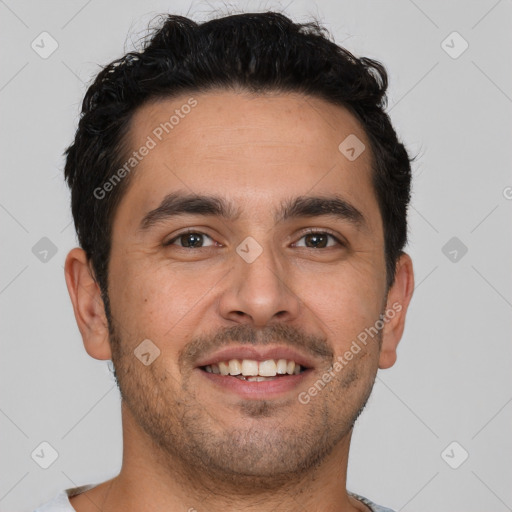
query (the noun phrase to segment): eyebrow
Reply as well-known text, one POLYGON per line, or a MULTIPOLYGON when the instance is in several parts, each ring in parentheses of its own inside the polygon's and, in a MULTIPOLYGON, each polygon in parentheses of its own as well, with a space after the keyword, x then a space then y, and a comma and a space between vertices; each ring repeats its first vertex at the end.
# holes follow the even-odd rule
MULTIPOLYGON (((157 224, 177 216, 188 215, 217 216, 229 221, 233 221, 240 217, 241 211, 234 204, 222 197, 207 195, 188 194, 176 192, 165 196, 160 205, 146 214, 140 223, 139 229, 144 232, 157 224)), ((331 196, 301 196, 283 201, 274 216, 276 224, 293 218, 327 216, 348 222, 360 229, 367 227, 367 222, 361 211, 344 199, 337 195, 331 196)))

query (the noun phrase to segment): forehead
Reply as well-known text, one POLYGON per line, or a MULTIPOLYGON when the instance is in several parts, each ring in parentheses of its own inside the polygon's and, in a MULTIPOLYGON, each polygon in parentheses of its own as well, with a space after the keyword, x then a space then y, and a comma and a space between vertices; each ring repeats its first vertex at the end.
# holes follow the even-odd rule
MULTIPOLYGON (((321 148, 329 150, 330 155, 347 136, 353 135, 366 142, 366 135, 359 121, 345 108, 317 98, 296 93, 274 93, 257 94, 245 92, 212 91, 205 93, 187 94, 170 99, 153 100, 138 109, 132 119, 129 140, 133 146, 143 143, 149 134, 159 146, 172 141, 177 153, 181 149, 194 149, 189 152, 201 159, 229 154, 231 148, 241 145, 274 149, 274 156, 286 159, 290 156, 283 150, 287 147, 303 147, 305 154, 308 150, 321 148)), ((239 159, 245 155, 236 155, 239 159)))
POLYGON ((133 116, 127 141, 131 150, 137 151, 145 146, 152 147, 137 164, 131 177, 130 185, 121 203, 128 203, 137 210, 146 211, 154 207, 168 194, 179 189, 194 194, 220 194, 230 197, 242 206, 271 204, 274 200, 288 199, 293 196, 318 195, 339 192, 363 209, 374 207, 376 203, 371 182, 371 151, 365 132, 356 118, 346 109, 316 98, 295 93, 254 94, 223 91, 212 91, 207 93, 192 93, 169 99, 155 100, 139 108, 133 116), (357 152, 365 148, 356 159, 351 159, 339 148, 347 139, 357 152))

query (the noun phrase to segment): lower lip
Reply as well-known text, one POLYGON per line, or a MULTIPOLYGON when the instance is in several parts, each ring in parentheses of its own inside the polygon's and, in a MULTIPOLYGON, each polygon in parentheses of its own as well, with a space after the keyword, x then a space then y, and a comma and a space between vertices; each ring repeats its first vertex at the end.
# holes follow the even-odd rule
POLYGON ((224 376, 197 369, 203 376, 207 378, 214 384, 225 390, 234 392, 240 395, 244 398, 253 399, 262 399, 273 398, 290 392, 298 388, 312 370, 308 369, 299 374, 289 375, 278 377, 273 380, 261 381, 245 381, 233 376, 224 376))

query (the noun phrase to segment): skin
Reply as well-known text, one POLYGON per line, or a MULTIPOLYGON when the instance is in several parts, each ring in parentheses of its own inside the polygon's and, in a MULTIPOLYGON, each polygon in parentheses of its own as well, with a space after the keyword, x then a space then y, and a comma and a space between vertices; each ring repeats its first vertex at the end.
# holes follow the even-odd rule
MULTIPOLYGON (((345 484, 352 426, 371 392, 377 370, 393 366, 414 284, 411 258, 405 253, 398 260, 394 284, 387 290, 382 220, 372 185, 370 144, 360 123, 345 109, 318 99, 297 94, 252 94, 244 92, 213 91, 193 95, 198 105, 155 146, 137 167, 114 216, 108 291, 113 315, 110 335, 99 288, 83 251, 77 247, 68 254, 65 267, 67 284, 86 351, 96 359, 113 359, 121 391, 124 452, 120 475, 70 500, 76 511, 189 510, 206 511, 364 511, 367 507, 347 494, 345 484), (239 341, 261 346, 275 341, 295 346, 314 360, 314 368, 297 389, 277 398, 250 400, 211 385, 195 366, 198 357, 239 341), (139 230, 141 219, 171 192, 218 195, 232 201, 240 215, 232 220, 196 214, 169 218, 146 230, 139 230), (283 201, 301 196, 331 197, 335 192, 359 210, 366 220, 363 227, 332 216, 300 217, 276 223, 274 212, 283 201), (378 334, 306 405, 296 400, 299 392, 308 390, 351 346, 357 335, 375 323, 394 303, 402 307, 378 334), (354 161, 349 161, 337 148, 349 134, 355 134, 368 148, 354 161), (149 339, 160 349, 160 356, 146 367, 132 353, 143 339, 149 339), (248 235, 261 245, 262 253, 253 263, 246 263, 235 250, 248 235), (181 237, 173 245, 163 246, 187 230, 208 235, 200 239, 205 247, 180 248, 181 237), (327 236, 327 246, 312 247, 306 228, 333 233, 344 245, 327 236)), ((190 95, 149 103, 135 112, 129 142, 134 149, 143 145, 151 131, 190 99, 190 95)))

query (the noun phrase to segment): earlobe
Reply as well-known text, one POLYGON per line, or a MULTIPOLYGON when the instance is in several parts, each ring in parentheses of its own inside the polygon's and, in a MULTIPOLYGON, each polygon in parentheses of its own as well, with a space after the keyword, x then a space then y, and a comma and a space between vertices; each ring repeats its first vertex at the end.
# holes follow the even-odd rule
POLYGON ((85 349, 91 357, 102 360, 111 359, 111 354, 109 340, 108 324, 100 289, 93 276, 92 270, 84 250, 79 248, 74 248, 67 256, 65 264, 65 277, 68 290, 73 306, 76 321, 82 337, 85 349))
POLYGON ((406 314, 414 289, 414 278, 412 261, 409 255, 403 252, 397 263, 394 283, 390 288, 388 294, 385 314, 386 318, 385 324, 382 335, 382 343, 379 361, 379 369, 385 369, 390 368, 396 361, 397 356, 396 351, 404 330, 406 314))

